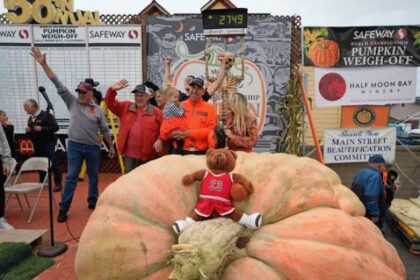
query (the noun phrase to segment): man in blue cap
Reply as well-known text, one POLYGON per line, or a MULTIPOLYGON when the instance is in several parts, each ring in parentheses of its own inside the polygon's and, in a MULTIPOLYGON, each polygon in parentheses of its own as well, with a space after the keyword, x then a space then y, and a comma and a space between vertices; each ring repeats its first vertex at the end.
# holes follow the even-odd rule
POLYGON ((385 168, 385 161, 382 155, 374 155, 369 158, 368 163, 368 167, 363 169, 357 173, 353 180, 352 185, 352 189, 356 194, 364 205, 366 209, 365 217, 369 219, 379 227, 380 227, 379 220, 380 216, 382 216, 384 207, 384 187, 381 175, 381 173, 385 168))

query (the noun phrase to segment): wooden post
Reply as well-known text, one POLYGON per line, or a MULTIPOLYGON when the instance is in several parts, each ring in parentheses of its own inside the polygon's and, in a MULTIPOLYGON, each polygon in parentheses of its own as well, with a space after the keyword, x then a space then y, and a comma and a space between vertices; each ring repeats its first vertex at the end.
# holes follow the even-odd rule
POLYGON ((306 110, 311 130, 313 138, 317 153, 318 159, 324 165, 324 161, 323 157, 318 138, 313 120, 312 115, 311 109, 307 94, 306 94, 303 83, 303 78, 302 74, 299 74, 300 88, 301 86, 301 92, 306 110))

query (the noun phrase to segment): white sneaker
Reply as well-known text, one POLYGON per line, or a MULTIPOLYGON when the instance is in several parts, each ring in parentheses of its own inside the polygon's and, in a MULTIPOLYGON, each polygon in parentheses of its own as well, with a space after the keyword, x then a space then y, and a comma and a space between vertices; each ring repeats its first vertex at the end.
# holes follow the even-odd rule
POLYGON ((260 227, 261 227, 262 221, 262 215, 258 213, 254 213, 250 215, 244 213, 238 223, 250 229, 256 229, 260 227))
POLYGON ((0 219, 0 229, 11 230, 9 229, 14 229, 14 227, 8 223, 6 219, 3 217, 1 218, 0 219))
POLYGON ((195 222, 192 218, 188 217, 187 216, 185 220, 179 220, 175 222, 172 226, 172 227, 175 232, 175 233, 180 234, 185 228, 187 226, 195 222))

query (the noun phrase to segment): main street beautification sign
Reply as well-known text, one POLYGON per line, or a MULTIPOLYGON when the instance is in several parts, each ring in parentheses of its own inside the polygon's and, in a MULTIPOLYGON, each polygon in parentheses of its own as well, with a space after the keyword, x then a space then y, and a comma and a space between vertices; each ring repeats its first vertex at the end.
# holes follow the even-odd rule
POLYGON ((360 162, 367 162, 370 156, 377 154, 381 154, 387 160, 395 160, 396 128, 375 129, 361 128, 359 129, 349 129, 327 130, 324 131, 324 155, 325 163, 337 163, 360 162))

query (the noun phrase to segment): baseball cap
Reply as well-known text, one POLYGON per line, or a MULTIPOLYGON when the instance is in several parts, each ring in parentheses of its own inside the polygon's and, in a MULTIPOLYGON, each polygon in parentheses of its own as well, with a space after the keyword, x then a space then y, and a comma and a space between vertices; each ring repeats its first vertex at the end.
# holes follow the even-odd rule
POLYGON ((83 91, 83 92, 92 91, 93 89, 92 85, 89 83, 84 82, 80 82, 78 86, 75 90, 76 92, 83 91))
POLYGON ((385 161, 382 155, 376 154, 378 155, 374 155, 369 158, 368 162, 371 163, 385 163, 385 161))
POLYGON ((99 85, 99 82, 93 80, 95 79, 91 78, 86 78, 84 82, 87 83, 91 84, 93 88, 94 87, 95 87, 99 85))
POLYGON ((147 81, 143 84, 150 89, 150 90, 155 91, 159 90, 159 87, 154 83, 150 81, 147 81))
POLYGON ((152 95, 149 89, 146 85, 142 84, 138 85, 131 91, 131 93, 135 93, 138 92, 147 93, 148 95, 152 95))
POLYGON ((189 85, 191 86, 196 85, 200 86, 202 88, 204 87, 204 83, 203 79, 199 78, 194 78, 190 83, 189 85))

